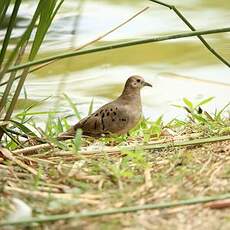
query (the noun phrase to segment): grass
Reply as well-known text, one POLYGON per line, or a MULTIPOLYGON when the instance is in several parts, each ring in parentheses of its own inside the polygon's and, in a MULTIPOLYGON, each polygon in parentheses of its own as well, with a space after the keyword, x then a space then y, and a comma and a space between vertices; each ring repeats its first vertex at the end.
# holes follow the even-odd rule
MULTIPOLYGON (((175 118, 165 124, 163 120, 163 115, 159 116, 154 122, 147 118, 143 118, 139 123, 136 128, 130 131, 130 136, 125 135, 121 136, 103 137, 98 140, 106 145, 115 145, 139 142, 148 143, 152 140, 160 139, 165 136, 191 135, 196 132, 201 137, 207 137, 227 135, 230 133, 229 124, 229 109, 230 103, 229 103, 221 109, 213 114, 211 114, 201 108, 201 107, 210 102, 215 98, 211 97, 203 100, 195 104, 186 98, 183 98, 183 105, 172 105, 185 111, 187 118, 182 120, 175 118)), ((76 152, 80 147, 81 142, 83 147, 93 143, 95 139, 89 138, 82 140, 80 131, 77 133, 76 138, 72 141, 62 142, 58 142, 56 138, 58 134, 70 128, 69 119, 74 116, 79 121, 82 117, 76 104, 66 95, 64 95, 65 100, 69 104, 72 111, 72 114, 61 116, 58 108, 55 108, 54 111, 41 111, 37 112, 33 111, 38 106, 50 98, 46 98, 29 106, 18 112, 10 122, 10 126, 4 131, 13 137, 9 139, 6 135, 4 141, 7 145, 8 149, 13 150, 19 147, 18 144, 25 147, 32 144, 33 145, 41 143, 53 143, 64 149, 68 149, 75 148, 76 152), (46 115, 48 120, 39 121, 39 116, 46 115), (36 125, 39 124, 44 128, 42 129, 36 125)), ((88 114, 92 113, 93 109, 93 99, 89 105, 88 114)))
MULTIPOLYGON (((142 119, 135 129, 131 130, 129 135, 105 137, 96 140, 82 136, 82 131, 78 130, 74 139, 63 142, 57 141, 58 134, 70 128, 70 118, 81 119, 82 116, 77 106, 67 94, 63 96, 71 109, 72 113, 55 108, 50 111, 36 111, 37 106, 50 99, 46 98, 38 103, 33 101, 21 111, 12 115, 20 94, 24 90, 24 97, 28 102, 28 95, 23 86, 27 76, 33 70, 29 70, 30 66, 57 60, 68 57, 122 47, 185 37, 196 36, 201 40, 212 53, 229 66, 229 63, 216 53, 200 35, 205 34, 228 32, 229 28, 210 30, 196 31, 193 27, 175 7, 158 1, 152 1, 174 10, 177 14, 193 32, 140 40, 85 50, 66 53, 53 57, 47 57, 41 60, 36 60, 36 56, 48 30, 63 1, 59 0, 38 1, 37 8, 29 24, 21 38, 17 39, 15 48, 9 52, 8 46, 11 41, 11 36, 22 1, 16 0, 13 4, 11 15, 0 54, 0 81, 4 80, 5 90, 1 92, 0 113, 4 116, 0 123, 0 137, 1 141, 0 154, 0 227, 3 222, 13 224, 28 224, 32 228, 69 229, 73 228, 108 229, 135 228, 158 229, 163 226, 167 229, 183 229, 189 226, 202 229, 207 228, 219 229, 220 227, 229 229, 229 214, 224 210, 214 210, 210 207, 217 207, 216 203, 203 205, 200 203, 225 199, 220 205, 229 207, 230 173, 229 144, 230 124, 229 103, 222 109, 211 114, 202 108, 214 99, 210 97, 195 104, 185 97, 182 105, 174 105, 180 109, 186 111, 187 118, 182 120, 176 118, 165 124, 163 116, 159 116, 154 122, 146 117, 142 119), (19 216, 25 213, 25 207, 33 212, 34 219, 19 216), (25 51, 29 51, 27 62, 23 62, 25 51), (37 150, 25 152, 27 148, 36 146, 37 150), (12 213, 18 217, 14 217, 12 222, 9 217, 12 213), (46 120, 39 121, 40 116, 46 116, 46 120), (209 222, 205 221, 207 216, 211 217, 209 222)), ((0 24, 4 21, 10 5, 10 0, 3 0, 0 4, 0 24)), ((123 23, 108 32, 99 38, 79 48, 81 49, 114 31, 148 8, 147 7, 123 23)), ((92 98, 87 114, 93 113, 94 101, 92 98)))
MULTIPOLYGON (((16 24, 16 19, 18 15, 22 1, 21 0, 17 0, 12 4, 13 8, 4 38, 2 47, 0 55, 0 84, 4 78, 8 78, 7 83, 3 91, 3 94, 0 101, 0 111, 1 117, 5 121, 9 121, 11 117, 20 94, 23 88, 23 86, 29 72, 29 67, 22 70, 21 76, 18 82, 15 81, 16 77, 17 71, 11 72, 9 76, 7 73, 9 68, 15 65, 20 64, 24 56, 25 51, 29 49, 28 59, 27 61, 29 62, 34 60, 38 52, 46 34, 52 22, 54 17, 57 13, 63 2, 63 0, 46 0, 48 1, 41 0, 37 3, 37 7, 28 26, 26 28, 22 36, 18 38, 15 47, 11 50, 9 47, 12 32, 16 24), (5 57, 7 52, 10 53, 9 57, 5 57), (35 35, 31 38, 34 31, 35 35), (15 90, 12 90, 15 86, 15 90)), ((2 20, 0 22, 0 26, 4 21, 7 17, 8 9, 10 2, 9 0, 4 0, 0 5, 0 16, 2 20)), ((1 140, 5 130, 5 126, 0 126, 0 138, 1 140)))
MULTIPOLYGON (((77 219, 62 220, 61 216, 51 224, 48 219, 57 218, 52 215, 78 213, 83 216, 86 210, 97 214, 97 210, 106 210, 136 206, 140 207, 144 204, 154 204, 171 203, 177 201, 195 199, 199 197, 221 196, 229 193, 230 175, 229 140, 206 144, 198 144, 191 146, 173 146, 157 149, 152 148, 145 150, 143 146, 153 143, 165 143, 175 140, 183 144, 185 140, 191 140, 204 137, 211 140, 212 136, 230 135, 229 104, 212 115, 203 109, 206 104, 211 102, 214 98, 208 98, 195 104, 185 97, 180 105, 175 106, 183 110, 188 114, 184 120, 174 119, 166 124, 162 115, 155 122, 144 118, 134 130, 130 131, 130 136, 124 136, 95 139, 81 137, 81 133, 77 133, 76 138, 65 142, 57 142, 53 137, 69 127, 69 118, 73 116, 77 118, 80 114, 76 104, 67 95, 66 102, 71 106, 72 114, 67 116, 46 112, 47 119, 40 129, 37 124, 38 117, 44 112, 34 112, 36 104, 25 109, 14 116, 10 124, 8 132, 14 139, 7 137, 3 140, 4 145, 12 151, 16 149, 47 142, 53 143, 56 147, 49 150, 42 149, 36 152, 23 155, 14 152, 13 158, 6 153, 0 155, 1 186, 0 211, 0 219, 6 217, 12 208, 11 198, 15 196, 24 201, 32 208, 34 217, 44 216, 49 221, 45 224, 53 229, 64 228, 77 228, 116 229, 127 227, 132 228, 144 226, 153 226, 157 229, 164 225, 166 229, 175 228, 184 228, 188 225, 201 229, 207 226, 212 229, 218 229, 220 224, 227 227, 229 223, 227 210, 212 209, 199 204, 162 210, 149 210, 133 213, 119 213, 109 216, 88 217, 77 219), (121 147, 129 145, 140 146, 132 150, 121 147), (206 222, 207 215, 211 218, 210 224, 206 222), (95 149, 99 150, 98 154, 93 153, 95 149), (112 151, 118 147, 119 151, 112 151)), ((93 111, 93 101, 89 106, 89 114, 93 111)), ((35 227, 44 225, 28 223, 35 227)))

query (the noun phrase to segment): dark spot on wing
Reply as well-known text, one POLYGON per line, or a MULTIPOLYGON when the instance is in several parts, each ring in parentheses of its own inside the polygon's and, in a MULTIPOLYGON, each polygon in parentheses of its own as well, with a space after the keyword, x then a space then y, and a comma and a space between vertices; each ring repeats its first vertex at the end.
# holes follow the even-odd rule
POLYGON ((115 112, 112 113, 116 116, 117 113, 115 112))
POLYGON ((111 107, 110 111, 112 112, 113 110, 111 107))
POLYGON ((98 116, 98 112, 97 114, 96 112, 95 117, 98 116))
POLYGON ((124 118, 121 119, 122 121, 126 121, 126 119, 124 118))
POLYGON ((107 112, 107 116, 109 116, 110 112, 107 112))
POLYGON ((102 113, 102 118, 104 118, 105 114, 106 113, 102 113))
POLYGON ((101 109, 100 114, 103 113, 103 109, 102 111, 101 109))
POLYGON ((112 121, 114 122, 115 120, 113 117, 112 121))
POLYGON ((103 113, 101 121, 102 125, 102 129, 105 130, 104 119, 103 120, 104 116, 103 117, 104 113, 103 113))

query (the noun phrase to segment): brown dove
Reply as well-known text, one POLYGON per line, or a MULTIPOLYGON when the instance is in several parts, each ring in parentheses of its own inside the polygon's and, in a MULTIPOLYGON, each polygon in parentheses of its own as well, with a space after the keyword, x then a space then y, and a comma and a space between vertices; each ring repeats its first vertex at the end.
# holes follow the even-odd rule
POLYGON ((137 76, 132 76, 127 79, 122 94, 118 98, 111 102, 103 106, 90 115, 84 118, 65 132, 60 134, 58 137, 59 140, 64 140, 74 138, 77 130, 81 128, 83 135, 95 137, 105 136, 114 134, 119 135, 128 133, 128 131, 136 126, 140 119, 142 115, 142 106, 140 93, 141 87, 148 86, 152 87, 152 85, 144 81, 143 77, 137 76))

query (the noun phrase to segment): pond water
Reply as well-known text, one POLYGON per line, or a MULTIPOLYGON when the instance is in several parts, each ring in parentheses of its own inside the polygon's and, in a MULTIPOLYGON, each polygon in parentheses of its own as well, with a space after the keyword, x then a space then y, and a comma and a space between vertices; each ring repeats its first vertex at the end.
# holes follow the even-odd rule
MULTIPOLYGON (((154 119, 163 114, 166 120, 180 115, 181 111, 171 105, 174 104, 181 104, 182 98, 185 97, 195 102, 214 95, 215 100, 206 107, 210 112, 227 104, 230 100, 230 70, 207 50, 196 37, 181 39, 136 46, 69 58, 54 63, 29 75, 25 87, 29 98, 38 101, 52 95, 52 98, 42 104, 39 110, 44 111, 53 110, 54 106, 59 105, 61 110, 67 110, 67 113, 71 113, 67 103, 62 95, 66 92, 79 106, 79 110, 85 115, 90 102, 94 97, 95 108, 117 97, 120 93, 126 79, 131 75, 140 75, 153 85, 153 88, 143 88, 142 93, 144 116, 154 119)), ((52 26, 41 48, 38 58, 73 50, 81 45, 94 39, 121 23, 148 5, 149 9, 119 29, 87 48, 144 38, 181 32, 189 30, 177 16, 169 9, 146 0, 78 0, 66 0, 63 5, 52 26)), ((229 26, 230 18, 230 0, 175 0, 167 2, 176 6, 197 29, 209 29, 225 27, 229 26)), ((230 62, 230 32, 205 36, 209 43, 225 58, 230 62)), ((14 36, 20 36, 32 14, 36 1, 30 0, 23 3, 14 36)))

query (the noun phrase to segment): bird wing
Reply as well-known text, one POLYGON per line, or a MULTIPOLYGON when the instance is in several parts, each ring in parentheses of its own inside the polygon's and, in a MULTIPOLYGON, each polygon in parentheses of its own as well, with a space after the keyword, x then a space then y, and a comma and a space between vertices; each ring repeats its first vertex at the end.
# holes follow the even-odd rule
POLYGON ((83 119, 73 127, 75 130, 79 128, 83 129, 83 134, 91 136, 98 136, 102 134, 119 133, 124 129, 125 129, 129 121, 129 115, 125 107, 121 105, 114 102, 112 102, 105 105, 89 116, 83 119))

